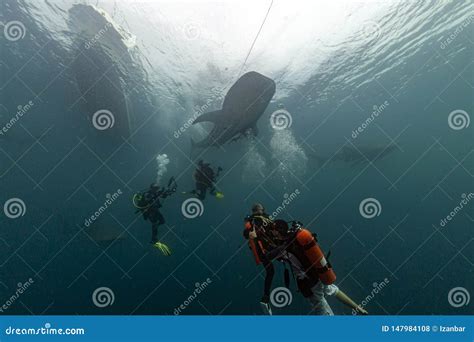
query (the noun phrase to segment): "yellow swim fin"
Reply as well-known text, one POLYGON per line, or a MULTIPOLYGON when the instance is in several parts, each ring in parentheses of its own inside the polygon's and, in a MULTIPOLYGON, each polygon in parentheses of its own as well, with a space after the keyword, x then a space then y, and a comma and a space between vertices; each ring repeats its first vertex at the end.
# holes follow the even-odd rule
POLYGON ((158 241, 159 242, 154 243, 153 246, 158 249, 166 256, 170 256, 172 253, 171 249, 166 245, 158 241))

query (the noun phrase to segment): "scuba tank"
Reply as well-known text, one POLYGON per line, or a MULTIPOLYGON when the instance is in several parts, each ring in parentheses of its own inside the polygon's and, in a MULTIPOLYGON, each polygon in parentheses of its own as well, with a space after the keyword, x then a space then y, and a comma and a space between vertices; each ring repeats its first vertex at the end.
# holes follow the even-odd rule
POLYGON ((319 278, 323 284, 328 285, 333 284, 336 279, 336 275, 332 268, 332 266, 327 260, 322 250, 317 242, 316 238, 311 232, 304 228, 300 222, 294 221, 291 228, 295 233, 295 241, 304 249, 304 254, 309 261, 312 266, 316 269, 319 278))

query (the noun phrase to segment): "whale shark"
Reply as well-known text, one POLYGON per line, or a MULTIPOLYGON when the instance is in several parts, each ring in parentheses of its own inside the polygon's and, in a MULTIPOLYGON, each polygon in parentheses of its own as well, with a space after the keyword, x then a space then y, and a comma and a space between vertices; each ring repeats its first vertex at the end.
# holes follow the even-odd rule
POLYGON ((213 146, 220 146, 231 141, 234 141, 249 134, 258 135, 257 125, 257 121, 264 112, 275 93, 276 87, 275 82, 271 79, 255 71, 251 71, 243 75, 231 86, 226 95, 223 102, 222 109, 202 114, 193 121, 193 124, 204 122, 211 122, 215 125, 206 138, 196 143, 192 138, 191 141, 193 147, 203 148, 213 146))

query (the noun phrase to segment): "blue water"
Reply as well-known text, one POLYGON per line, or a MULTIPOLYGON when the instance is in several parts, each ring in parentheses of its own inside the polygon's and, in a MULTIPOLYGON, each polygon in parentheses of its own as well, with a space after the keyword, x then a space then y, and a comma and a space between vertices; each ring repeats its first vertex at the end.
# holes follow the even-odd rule
MULTIPOLYGON (((387 284, 363 305, 372 314, 472 314, 474 289, 473 186, 474 161, 473 140, 473 5, 471 1, 435 1, 339 2, 335 4, 275 2, 245 3, 124 3, 109 1, 5 1, 0 5, 1 43, 0 148, 0 204, 20 198, 20 215, 0 210, 0 303, 7 314, 171 314, 209 278, 210 284, 182 310, 182 314, 262 314, 258 305, 263 285, 262 268, 256 266, 242 236, 242 222, 253 202, 263 202, 269 212, 275 211, 290 194, 299 193, 277 216, 289 220, 298 219, 318 234, 321 245, 328 252, 338 277, 337 285, 360 304, 382 281, 387 284), (201 140, 207 133, 199 124, 176 134, 194 115, 220 108, 223 95, 242 73, 255 70, 275 80, 278 92, 259 121, 259 135, 217 148, 191 152, 190 139, 201 140), (167 225, 160 227, 159 238, 174 250, 170 258, 149 246, 150 224, 135 214, 131 201, 133 194, 156 180, 158 154, 166 154, 170 159, 164 179, 175 175, 180 191, 162 203, 167 225), (194 164, 199 157, 225 168, 217 185, 225 194, 224 199, 206 198, 201 217, 185 218, 180 207, 189 196, 178 193, 192 189, 194 164), (115 115, 113 130, 97 130, 90 121, 95 110, 108 109, 115 115), (270 125, 271 114, 280 109, 291 115, 292 126, 280 131, 270 125), (115 297, 112 304, 101 308, 94 304, 93 292, 100 287, 108 287, 115 297), (381 204, 374 218, 364 218, 358 205, 369 197, 381 204), (84 222, 117 192, 118 196, 89 228, 84 222), (394 150, 379 159, 360 157, 389 146, 394 150), (349 147, 358 162, 343 159, 342 148, 349 147), (446 223, 441 222, 465 199, 466 204, 446 223), (11 297, 32 278, 32 284, 12 301, 11 297), (372 116, 372 120, 354 137, 354 131, 372 116), (374 106, 384 109, 374 117, 374 106)), ((291 283, 292 304, 274 309, 275 314, 308 314, 312 308, 291 283)), ((350 315, 352 311, 330 298, 334 313, 350 315)), ((278 265, 273 287, 283 286, 283 268, 278 265)))

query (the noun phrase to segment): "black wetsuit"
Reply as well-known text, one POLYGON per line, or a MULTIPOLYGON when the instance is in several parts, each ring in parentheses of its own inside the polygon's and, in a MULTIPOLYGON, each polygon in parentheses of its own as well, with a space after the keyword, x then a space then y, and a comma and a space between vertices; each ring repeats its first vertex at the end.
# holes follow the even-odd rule
MULTIPOLYGON (((259 243, 255 244, 257 253, 259 258, 263 265, 265 270, 265 275, 263 296, 261 300, 263 302, 268 303, 270 295, 272 283, 275 272, 274 266, 272 260, 280 254, 282 250, 275 246, 271 246, 269 240, 262 236, 265 229, 264 222, 261 216, 271 221, 268 214, 262 214, 260 215, 254 215, 246 217, 246 221, 250 221, 257 231, 257 236, 256 241, 261 243, 266 251, 263 251, 259 243)), ((246 228, 243 233, 243 234, 246 239, 249 239, 249 235, 250 231, 246 228)))
POLYGON ((196 184, 196 189, 191 192, 196 194, 200 200, 204 200, 206 196, 207 190, 209 189, 210 194, 215 195, 216 189, 214 183, 217 177, 219 176, 220 168, 217 169, 217 173, 215 173, 208 163, 200 164, 200 168, 195 170, 194 177, 196 184))
POLYGON ((152 231, 151 242, 154 243, 158 241, 157 235, 158 233, 158 226, 164 224, 165 220, 159 209, 162 207, 160 202, 160 198, 165 198, 169 196, 168 192, 164 190, 151 188, 144 195, 144 200, 149 206, 143 210, 143 219, 148 220, 152 223, 152 231))

